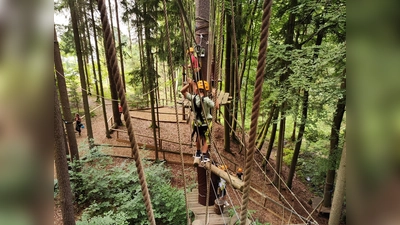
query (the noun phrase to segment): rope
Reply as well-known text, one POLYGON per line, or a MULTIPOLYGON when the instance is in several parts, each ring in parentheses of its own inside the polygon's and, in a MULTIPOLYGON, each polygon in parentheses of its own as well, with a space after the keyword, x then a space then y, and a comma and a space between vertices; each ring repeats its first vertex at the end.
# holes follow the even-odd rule
MULTIPOLYGON (((184 159, 183 155, 181 139, 180 134, 180 128, 179 124, 177 103, 175 85, 171 85, 173 86, 174 99, 174 103, 176 116, 179 145, 180 154, 182 167, 183 180, 184 188, 184 192, 186 208, 186 212, 187 224, 190 225, 191 221, 189 214, 188 208, 188 200, 186 186, 186 180, 184 168, 184 159)), ((171 73, 173 70, 172 54, 170 40, 169 28, 168 21, 168 17, 166 7, 166 2, 167 1, 163 0, 164 14, 165 15, 166 29, 167 40, 169 57, 168 58, 170 67, 170 75, 172 78, 172 83, 176 83, 174 77, 171 73)))
MULTIPOLYGON (((293 190, 289 189, 285 182, 283 182, 290 193, 300 205, 305 212, 307 212, 308 216, 307 218, 302 217, 301 215, 297 213, 293 207, 290 207, 293 212, 300 218, 304 219, 303 222, 308 221, 308 217, 309 219, 310 217, 318 224, 314 218, 312 218, 312 213, 308 213, 308 212, 300 201, 292 191, 293 190)), ((260 165, 255 159, 254 161, 258 167, 262 172, 263 173, 265 178, 267 178, 271 185, 279 192, 280 192, 276 186, 274 185, 260 165)), ((271 165, 269 161, 267 161, 268 165, 270 165, 274 173, 275 174, 283 181, 284 179, 276 172, 275 168, 271 165)), ((265 158, 265 154, 264 156, 261 151, 257 148, 256 149, 259 153, 259 154, 265 158)), ((288 201, 280 194, 285 202, 289 205, 290 205, 288 201)), ((243 142, 240 140, 238 140, 242 146, 244 146, 243 142)), ((278 205, 283 206, 277 202, 273 201, 278 205)), ((232 126, 228 123, 228 124, 232 130, 232 126)), ((226 120, 225 118, 225 122, 227 122, 226 120)), ((270 199, 271 201, 273 200, 271 199, 270 199)))
POLYGON ((107 17, 106 7, 104 1, 105 0, 98 0, 98 8, 101 14, 101 19, 104 37, 104 43, 106 51, 106 57, 112 69, 112 75, 117 87, 118 91, 119 98, 121 99, 121 104, 123 108, 124 117, 126 124, 127 129, 132 150, 133 157, 135 161, 140 182, 141 186, 142 193, 144 200, 148 219, 151 225, 156 225, 154 216, 149 192, 145 176, 143 167, 142 166, 137 143, 135 139, 133 128, 126 99, 124 90, 119 72, 117 59, 116 54, 116 49, 114 44, 110 26, 107 17))
MULTIPOLYGON (((153 92, 160 88, 158 87, 166 83, 170 81, 166 81, 160 84, 156 87, 149 91, 143 94, 142 94, 138 96, 143 96, 147 95, 152 92, 153 92)), ((93 94, 91 95, 93 96, 105 99, 106 100, 119 102, 119 100, 118 99, 108 98, 104 97, 104 93, 103 95, 99 95, 93 94)), ((60 72, 56 70, 56 73, 63 77, 65 80, 65 76, 60 73, 60 72)), ((83 88, 78 88, 82 91, 84 91, 88 92, 88 90, 83 88)), ((102 87, 102 84, 101 85, 102 87)))
POLYGON ((247 216, 247 207, 250 196, 249 195, 250 191, 251 177, 252 167, 252 163, 254 159, 254 154, 256 135, 259 112, 260 103, 261 101, 262 87, 264 80, 264 74, 266 55, 268 37, 269 23, 270 19, 271 11, 272 0, 265 0, 264 2, 263 9, 262 28, 259 52, 257 70, 253 103, 252 114, 251 119, 249 145, 248 155, 246 161, 246 165, 244 173, 244 182, 245 182, 242 199, 242 205, 243 203, 241 214, 241 225, 245 225, 247 216))
MULTIPOLYGON (((186 23, 188 24, 186 25, 190 28, 190 24, 184 9, 182 1, 183 0, 179 0, 177 1, 178 3, 181 14, 181 16, 182 14, 184 18, 186 23)), ((195 43, 195 37, 191 29, 190 29, 189 29, 191 36, 192 39, 195 43)))

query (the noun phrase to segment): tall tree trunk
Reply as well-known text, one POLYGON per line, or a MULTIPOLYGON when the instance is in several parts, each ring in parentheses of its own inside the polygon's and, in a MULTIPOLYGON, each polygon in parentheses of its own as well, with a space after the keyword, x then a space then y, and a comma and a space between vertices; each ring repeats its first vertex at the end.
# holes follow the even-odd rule
MULTIPOLYGON (((155 92, 154 88, 155 84, 155 79, 156 75, 154 69, 154 63, 151 51, 151 46, 149 42, 150 39, 151 41, 150 27, 147 20, 145 20, 145 25, 144 29, 145 33, 145 39, 146 59, 148 78, 149 76, 148 82, 150 91, 150 99, 151 113, 152 123, 151 125, 153 129, 153 134, 154 144, 156 152, 158 152, 157 134, 156 131, 157 126, 156 122, 155 113, 155 92)), ((144 13, 146 16, 147 12, 147 7, 148 6, 144 5, 144 13)))
POLYGON ((195 3, 196 8, 195 13, 195 26, 196 28, 195 33, 196 41, 196 45, 200 45, 204 49, 205 53, 205 57, 199 57, 199 61, 201 68, 200 72, 200 76, 201 80, 207 80, 208 68, 207 60, 209 56, 208 55, 208 46, 207 46, 209 38, 208 31, 209 26, 210 4, 210 0, 196 0, 195 3))
MULTIPOLYGON (((301 122, 295 147, 293 155, 290 169, 287 181, 287 185, 290 189, 292 186, 292 182, 295 172, 298 159, 301 147, 303 137, 307 120, 309 93, 307 87, 304 91, 302 109, 301 122)), ((320 31, 317 36, 315 45, 319 47, 322 43, 322 41, 324 36, 324 32, 320 31)), ((314 55, 315 60, 318 56, 318 51, 316 51, 314 55)), ((308 77, 309 82, 311 83, 313 81, 308 77)), ((319 24, 317 24, 317 29, 319 29, 319 24)), ((295 129, 292 131, 295 132, 295 129)))
POLYGON ((118 3, 117 0, 115 0, 115 10, 116 14, 117 30, 118 35, 119 49, 120 57, 121 71, 121 75, 123 83, 123 86, 126 93, 126 84, 124 70, 123 52, 122 47, 123 45, 121 39, 121 35, 119 21, 118 7, 118 3))
POLYGON ((92 22, 94 37, 96 53, 97 60, 97 64, 99 76, 100 89, 102 106, 103 114, 104 119, 106 136, 107 138, 111 138, 110 131, 109 129, 107 119, 108 121, 107 115, 106 104, 105 104, 103 82, 102 78, 101 67, 101 62, 100 57, 98 44, 97 37, 96 27, 94 17, 93 2, 94 1, 90 0, 90 7, 92 22))
POLYGON ((74 210, 73 201, 73 197, 71 189, 68 168, 67 161, 65 152, 66 152, 65 146, 66 144, 65 137, 63 134, 63 122, 61 118, 60 106, 58 98, 55 83, 54 86, 54 112, 53 116, 54 126, 54 144, 55 150, 54 157, 57 177, 59 186, 60 194, 61 209, 63 224, 68 225, 75 225, 74 210))
POLYGON ((86 82, 84 72, 84 67, 82 58, 82 54, 79 37, 78 24, 76 13, 76 9, 74 0, 68 0, 69 5, 70 9, 72 24, 73 29, 75 46, 76 50, 78 65, 80 77, 82 93, 83 104, 84 106, 85 117, 87 132, 90 148, 92 148, 93 131, 92 130, 91 119, 88 99, 86 87, 86 82))
POLYGON ((237 41, 241 39, 241 34, 236 31, 236 22, 240 21, 241 12, 241 8, 237 1, 234 3, 237 5, 233 5, 233 1, 231 1, 232 15, 232 35, 231 37, 233 41, 233 53, 232 51, 233 56, 232 75, 232 96, 234 96, 233 103, 232 120, 231 125, 232 123, 232 136, 236 141, 240 138, 236 136, 237 126, 240 94, 241 82, 239 75, 239 70, 238 68, 240 55, 238 50, 240 46, 237 41))
MULTIPOLYGON (((245 93, 243 101, 244 102, 243 107, 243 118, 246 118, 246 114, 248 97, 247 98, 248 92, 248 87, 249 81, 250 71, 252 59, 250 56, 250 58, 248 61, 249 66, 247 67, 247 71, 245 85, 245 89, 244 91, 245 93)), ((254 42, 255 38, 251 38, 250 51, 250 55, 252 55, 255 47, 255 43, 254 42)), ((244 130, 242 139, 245 140, 244 135, 245 137, 245 132, 244 130)), ((247 151, 245 151, 245 160, 247 157, 247 151)), ((244 123, 242 126, 245 131, 245 129, 244 123)), ((243 69, 243 71, 245 67, 244 65, 243 69)), ((244 45, 247 46, 247 45, 248 44, 244 45)), ((247 55, 247 53, 244 54, 247 55)), ((250 29, 251 25, 249 28, 250 29)), ((245 51, 246 53, 246 50, 245 51)))
MULTIPOLYGON (((119 113, 119 105, 117 88, 113 78, 111 66, 109 62, 107 61, 108 76, 110 85, 110 91, 112 99, 112 109, 114 121, 114 123, 113 127, 116 128, 123 125, 122 122, 121 117, 119 113)), ((106 45, 106 41, 103 37, 104 44, 106 45)))
MULTIPOLYGON (((112 72, 111 65, 107 61, 108 75, 110 85, 110 89, 112 100, 112 109, 114 121, 114 123, 113 127, 115 128, 123 125, 120 114, 119 113, 119 101, 117 88, 114 80, 112 76, 112 72)), ((111 2, 112 1, 108 0, 109 6, 110 20, 111 24, 112 42, 114 42, 114 46, 115 45, 113 21, 111 6, 111 2)), ((103 37, 104 45, 106 45, 106 41, 103 37)))
MULTIPOLYGON (((295 115, 294 118, 293 127, 292 134, 290 139, 292 142, 296 141, 296 137, 295 139, 296 133, 297 123, 296 119, 297 121, 297 115, 295 115)), ((296 109, 297 111, 297 106, 296 109)))
POLYGON ((297 163, 299 155, 302 142, 303 134, 304 136, 305 127, 307 119, 308 104, 309 94, 308 90, 304 90, 303 101, 302 108, 301 123, 299 129, 298 136, 296 142, 294 151, 291 163, 289 174, 287 180, 287 186, 292 189, 292 181, 294 176, 297 163))
POLYGON ((282 169, 283 151, 284 146, 285 128, 286 117, 285 114, 285 108, 284 110, 285 105, 284 104, 281 108, 281 115, 279 131, 278 140, 278 145, 276 158, 275 163, 275 169, 277 173, 274 174, 274 176, 273 181, 274 185, 278 187, 278 190, 280 190, 281 182, 280 178, 282 169))
MULTIPOLYGON (((115 35, 113 21, 112 7, 111 2, 112 1, 108 0, 109 12, 109 20, 110 20, 112 35, 114 41, 115 39, 115 35)), ((114 42, 115 44, 115 41, 114 42)))
MULTIPOLYGON (((330 147, 329 160, 332 164, 331 168, 327 172, 325 184, 324 189, 324 200, 323 205, 326 207, 330 207, 332 202, 333 185, 335 176, 335 162, 331 162, 334 160, 333 157, 336 152, 339 151, 339 140, 340 128, 345 110, 346 104, 346 95, 344 94, 342 98, 338 100, 335 112, 333 117, 333 121, 331 130, 330 143, 330 147)), ((341 86, 341 90, 346 91, 346 85, 345 70, 343 73, 343 78, 341 86)))
POLYGON ((275 139, 277 127, 277 122, 279 114, 279 109, 275 108, 274 112, 273 121, 273 125, 272 127, 270 139, 268 145, 266 157, 264 162, 263 161, 263 165, 264 167, 266 163, 265 161, 268 161, 272 152, 273 147, 275 139))
POLYGON ((67 89, 62 62, 58 41, 56 31, 54 26, 54 63, 55 67, 58 86, 64 118, 66 122, 65 122, 67 133, 68 138, 69 148, 71 152, 71 160, 79 159, 78 147, 75 134, 74 123, 73 125, 74 118, 71 113, 70 106, 67 89))
POLYGON ((345 142, 343 149, 340 162, 339 169, 338 169, 336 181, 335 188, 333 196, 332 208, 330 213, 328 225, 339 225, 341 218, 342 207, 343 205, 345 193, 346 175, 346 144, 345 142))
POLYGON ((78 29, 82 31, 78 34, 80 34, 80 38, 82 50, 82 55, 84 67, 85 77, 87 86, 88 94, 90 97, 92 95, 91 90, 91 85, 89 72, 87 67, 88 61, 88 52, 87 38, 85 32, 86 32, 85 25, 86 21, 84 21, 84 16, 82 15, 86 15, 83 8, 83 4, 79 4, 79 2, 77 2, 80 11, 76 11, 78 18, 77 16, 78 22, 78 29))
MULTIPOLYGON (((146 83, 145 71, 146 69, 144 55, 144 50, 143 35, 143 31, 142 26, 139 22, 139 20, 137 21, 138 39, 139 47, 140 65, 141 69, 140 71, 141 75, 142 87, 142 94, 148 93, 147 92, 148 89, 146 83)), ((148 101, 148 96, 147 94, 145 95, 146 99, 146 105, 149 106, 148 101)))
POLYGON ((259 135, 258 142, 256 143, 257 149, 259 149, 261 150, 262 148, 268 133, 268 129, 272 120, 275 111, 275 107, 273 106, 269 114, 266 122, 264 123, 262 131, 259 135))
MULTIPOLYGON (((92 69, 95 83, 96 93, 96 102, 99 102, 100 100, 100 96, 98 84, 96 72, 94 59, 93 54, 93 47, 91 42, 90 33, 87 16, 86 14, 86 10, 84 10, 84 14, 85 26, 87 32, 88 42, 88 49, 87 54, 90 54, 92 65, 92 69)), ((93 21, 94 23, 94 20, 93 21)))
MULTIPOLYGON (((231 40, 232 30, 231 26, 232 20, 230 15, 226 14, 226 50, 225 55, 226 53, 225 60, 225 87, 224 91, 227 93, 232 93, 231 90, 231 55, 232 47, 231 40)), ((231 152, 230 147, 230 139, 231 127, 230 129, 231 121, 231 108, 232 103, 228 104, 226 104, 224 108, 224 118, 225 116, 224 125, 224 150, 228 152, 231 152)))
MULTIPOLYGON (((168 104, 168 93, 167 89, 168 91, 167 86, 167 73, 165 69, 165 63, 163 60, 162 64, 163 68, 164 82, 164 93, 165 99, 167 103, 165 104, 168 104)), ((172 98, 171 101, 172 103, 172 98)))

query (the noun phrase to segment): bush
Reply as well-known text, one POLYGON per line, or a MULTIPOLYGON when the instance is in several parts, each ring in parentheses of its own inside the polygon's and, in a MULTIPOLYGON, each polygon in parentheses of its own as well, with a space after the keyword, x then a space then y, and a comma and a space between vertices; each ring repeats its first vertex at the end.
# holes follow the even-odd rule
POLYGON ((284 148, 283 151, 283 162, 288 166, 290 166, 292 161, 294 150, 286 148, 284 148))
MULTIPOLYGON (((71 164, 72 168, 70 172, 71 178, 71 184, 76 202, 81 209, 84 209, 81 220, 78 224, 148 224, 147 214, 135 165, 126 161, 118 166, 112 166, 113 161, 111 157, 105 156, 98 154, 89 154, 84 160, 76 161, 71 164)), ((170 185, 169 180, 171 176, 171 172, 162 163, 150 165, 149 163, 143 162, 145 169, 146 178, 152 202, 154 216, 157 224, 186 224, 186 216, 185 201, 183 191, 174 188, 170 185)))

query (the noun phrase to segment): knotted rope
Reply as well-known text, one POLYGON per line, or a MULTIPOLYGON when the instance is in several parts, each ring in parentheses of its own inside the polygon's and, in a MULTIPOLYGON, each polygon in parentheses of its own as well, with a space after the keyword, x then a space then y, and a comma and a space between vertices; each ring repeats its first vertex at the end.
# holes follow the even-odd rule
POLYGON ((242 199, 241 218, 241 225, 245 225, 247 216, 247 207, 249 199, 249 195, 251 180, 252 164, 254 156, 256 136, 257 126, 259 113, 259 109, 261 100, 262 88, 264 80, 264 74, 266 55, 267 48, 268 42, 268 37, 269 25, 271 13, 272 0, 265 0, 263 6, 262 28, 260 42, 258 61, 256 77, 255 87, 251 120, 249 141, 248 156, 246 160, 246 164, 244 172, 244 182, 245 182, 242 199))
POLYGON ((141 186, 142 193, 144 200, 147 213, 148 219, 151 225, 156 225, 152 207, 148 188, 143 168, 141 163, 138 146, 135 138, 128 107, 127 102, 125 96, 125 92, 124 88, 122 84, 122 80, 119 71, 118 64, 116 54, 116 50, 110 25, 108 21, 105 3, 104 4, 104 0, 98 0, 98 8, 101 14, 101 19, 103 31, 104 39, 104 44, 106 51, 106 58, 110 65, 112 74, 111 74, 116 84, 118 91, 118 95, 121 101, 121 104, 123 108, 124 117, 126 124, 132 151, 132 155, 135 161, 140 182, 141 186))

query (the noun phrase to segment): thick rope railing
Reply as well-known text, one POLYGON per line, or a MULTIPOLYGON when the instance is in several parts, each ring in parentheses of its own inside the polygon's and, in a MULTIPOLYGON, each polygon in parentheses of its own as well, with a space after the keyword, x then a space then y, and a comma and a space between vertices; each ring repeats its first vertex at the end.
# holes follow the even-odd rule
POLYGON ((245 225, 247 216, 247 207, 250 196, 251 175, 253 164, 255 148, 256 135, 260 104, 261 100, 262 88, 264 81, 264 71, 266 64, 266 55, 268 43, 268 37, 269 25, 271 13, 272 0, 265 0, 263 6, 262 28, 260 42, 258 61, 254 95, 250 129, 249 148, 245 166, 244 175, 244 183, 245 183, 242 197, 241 220, 240 224, 245 225))
POLYGON ((119 71, 118 64, 116 54, 116 50, 110 25, 107 18, 106 6, 103 0, 98 0, 98 8, 100 12, 104 38, 104 43, 106 51, 106 56, 107 60, 110 64, 113 78, 116 84, 118 91, 118 95, 121 101, 121 104, 123 108, 123 111, 132 151, 132 155, 135 161, 140 182, 142 194, 144 199, 148 219, 151 225, 156 225, 154 216, 149 192, 145 176, 143 167, 140 158, 138 145, 135 139, 133 128, 126 99, 125 94, 124 88, 122 84, 122 80, 119 71))
MULTIPOLYGON (((187 195, 186 180, 184 168, 184 159, 183 155, 181 139, 180 132, 180 128, 178 116, 178 110, 177 106, 176 91, 175 85, 173 85, 174 106, 175 108, 176 122, 178 134, 179 145, 180 155, 182 167, 183 180, 184 188, 184 192, 186 208, 186 212, 187 224, 189 225, 191 224, 191 220, 189 214, 188 198, 187 195)), ((170 68, 169 71, 172 81, 173 84, 175 83, 175 79, 173 73, 172 75, 173 67, 172 54, 170 40, 168 17, 166 6, 166 2, 167 1, 163 0, 163 4, 165 19, 166 27, 167 43, 169 56, 168 59, 170 68)))

